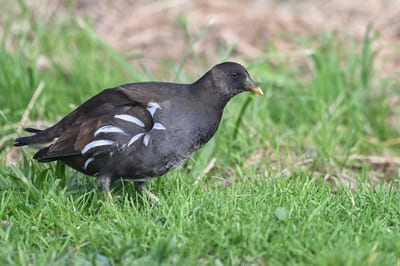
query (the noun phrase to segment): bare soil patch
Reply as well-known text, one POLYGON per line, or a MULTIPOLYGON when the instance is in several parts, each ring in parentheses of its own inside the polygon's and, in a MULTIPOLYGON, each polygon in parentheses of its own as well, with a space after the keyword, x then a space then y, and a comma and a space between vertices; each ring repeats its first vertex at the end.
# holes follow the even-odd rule
MULTIPOLYGON (((359 39, 361 39, 369 23, 373 23, 375 29, 381 33, 378 44, 382 50, 381 57, 386 72, 393 72, 400 64, 400 58, 396 50, 392 49, 398 43, 400 36, 400 1, 368 0, 360 0, 350 1, 346 0, 324 1, 317 0, 289 1, 272 0, 232 1, 227 0, 217 1, 207 0, 187 1, 179 0, 159 1, 129 0, 119 1, 103 0, 99 1, 87 0, 77 0, 74 12, 78 15, 93 18, 96 32, 118 50, 135 58, 141 58, 152 69, 156 69, 160 58, 169 59, 175 62, 179 61, 188 47, 193 36, 197 34, 210 23, 214 23, 207 33, 194 48, 196 53, 200 54, 210 63, 216 63, 219 59, 221 45, 236 44, 232 55, 237 58, 256 59, 262 57, 268 47, 272 42, 281 51, 290 51, 304 49, 297 43, 291 42, 290 38, 282 38, 282 36, 307 36, 318 33, 338 30, 345 31, 359 39)), ((65 1, 52 1, 53 5, 58 5, 54 10, 65 8, 61 3, 65 1)))

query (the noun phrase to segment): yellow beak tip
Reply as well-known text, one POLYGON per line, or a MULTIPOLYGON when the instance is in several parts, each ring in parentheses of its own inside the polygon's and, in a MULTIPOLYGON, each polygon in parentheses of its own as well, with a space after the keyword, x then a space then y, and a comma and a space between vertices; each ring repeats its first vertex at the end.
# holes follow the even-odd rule
POLYGON ((251 90, 253 91, 253 92, 257 94, 263 96, 261 95, 265 95, 264 94, 261 88, 257 87, 251 90))

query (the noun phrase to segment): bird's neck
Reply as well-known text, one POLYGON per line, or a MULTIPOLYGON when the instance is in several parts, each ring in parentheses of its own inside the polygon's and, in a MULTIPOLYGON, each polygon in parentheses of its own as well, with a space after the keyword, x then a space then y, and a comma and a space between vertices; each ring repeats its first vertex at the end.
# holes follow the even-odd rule
POLYGON ((200 102, 207 104, 207 106, 214 108, 217 111, 222 112, 224 108, 230 99, 231 97, 218 94, 218 90, 214 81, 210 76, 209 77, 207 72, 205 75, 192 84, 191 88, 193 97, 195 97, 199 103, 200 102))

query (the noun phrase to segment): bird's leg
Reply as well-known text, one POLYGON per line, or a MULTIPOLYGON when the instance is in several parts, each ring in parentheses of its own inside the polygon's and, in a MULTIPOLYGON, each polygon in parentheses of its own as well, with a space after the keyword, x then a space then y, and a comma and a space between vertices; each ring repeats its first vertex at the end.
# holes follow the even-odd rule
POLYGON ((97 180, 98 185, 102 186, 101 187, 103 192, 108 192, 110 191, 111 179, 109 176, 100 176, 97 180))
POLYGON ((104 176, 100 176, 97 180, 98 185, 101 186, 103 194, 106 199, 112 199, 112 197, 110 191, 111 182, 111 178, 110 176, 106 176, 102 175, 104 176))
POLYGON ((160 201, 159 198, 149 191, 148 191, 146 187, 146 183, 143 181, 135 181, 134 184, 134 186, 137 192, 141 194, 146 194, 147 197, 151 200, 157 203, 161 202, 160 201))

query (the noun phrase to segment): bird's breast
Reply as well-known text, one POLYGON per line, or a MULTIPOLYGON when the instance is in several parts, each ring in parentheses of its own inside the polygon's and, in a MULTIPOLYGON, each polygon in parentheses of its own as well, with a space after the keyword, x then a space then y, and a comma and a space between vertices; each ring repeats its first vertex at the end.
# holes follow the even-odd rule
POLYGON ((166 113, 166 108, 162 108, 160 112, 155 117, 154 122, 158 122, 162 123, 166 130, 157 131, 152 134, 152 145, 157 154, 162 154, 164 159, 173 158, 174 162, 180 162, 187 159, 196 151, 209 141, 215 133, 218 127, 220 121, 221 115, 220 113, 211 113, 206 109, 196 108, 195 106, 183 105, 178 109, 179 105, 169 107, 166 113))

